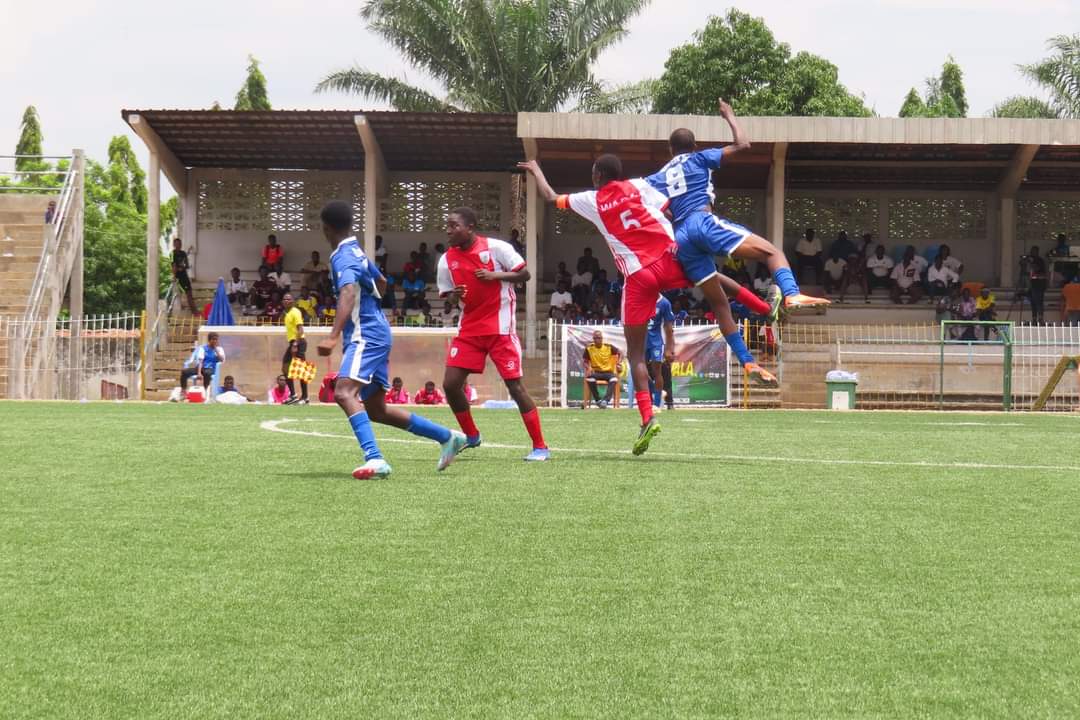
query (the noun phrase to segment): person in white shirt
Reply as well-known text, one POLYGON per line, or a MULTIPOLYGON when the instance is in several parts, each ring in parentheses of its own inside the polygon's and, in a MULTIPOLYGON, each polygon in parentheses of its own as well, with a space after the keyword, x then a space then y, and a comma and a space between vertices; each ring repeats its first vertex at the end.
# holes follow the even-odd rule
POLYGON ((557 320, 565 319, 566 309, 574 304, 573 298, 566 283, 562 281, 560 281, 555 292, 553 292, 550 298, 550 303, 549 316, 557 320))
POLYGON ((951 254, 951 248, 946 244, 942 244, 939 249, 938 256, 942 258, 944 266, 952 270, 958 276, 962 275, 963 269, 963 263, 957 258, 951 254))
POLYGON ((302 270, 302 282, 303 286, 313 289, 318 289, 321 273, 329 270, 328 266, 321 261, 319 252, 313 251, 309 262, 305 264, 302 270))
POLYGON ((796 256, 795 274, 798 281, 803 283, 803 267, 812 267, 815 272, 815 281, 820 285, 823 272, 823 251, 821 243, 815 236, 814 228, 807 228, 803 237, 798 243, 795 250, 796 256))
POLYGON ((247 304, 249 293, 249 288, 247 282, 241 279, 239 268, 233 267, 230 272, 232 278, 226 284, 226 289, 227 297, 230 303, 237 303, 241 305, 247 304))
POLYGON ((847 260, 841 257, 833 256, 828 259, 824 264, 825 277, 824 278, 824 288, 826 293, 842 292, 845 288, 844 280, 846 276, 847 260))
POLYGON ((584 258, 578 261, 577 272, 571 277, 571 287, 574 300, 577 304, 583 307, 589 307, 589 297, 593 278, 593 274, 588 268, 584 258))
POLYGON ((932 297, 940 297, 949 295, 952 287, 956 286, 959 282, 959 275, 943 263, 944 259, 940 252, 935 259, 934 264, 928 269, 927 276, 927 288, 928 294, 932 297))
POLYGON ((909 303, 915 303, 922 297, 923 293, 920 273, 915 258, 914 248, 908 247, 901 262, 894 267, 891 276, 893 282, 890 292, 891 297, 894 303, 900 304, 903 295, 909 296, 909 303))
POLYGON ((893 260, 885 255, 885 247, 880 244, 875 247, 875 253, 866 260, 866 267, 868 271, 866 296, 868 301, 869 293, 878 287, 889 289, 891 287, 890 276, 894 266, 893 260))
POLYGON ((376 235, 375 240, 375 251, 376 265, 384 265, 387 258, 387 251, 381 235, 376 235))
POLYGON ((445 303, 439 315, 443 328, 457 328, 459 321, 461 312, 459 306, 448 299, 445 303))
POLYGON ((921 276, 926 272, 930 264, 922 255, 918 254, 913 246, 909 245, 907 250, 911 252, 913 257, 913 260, 918 268, 921 276))
POLYGON ((765 263, 758 263, 753 281, 753 289, 756 294, 763 298, 767 297, 770 289, 774 283, 771 275, 765 263))

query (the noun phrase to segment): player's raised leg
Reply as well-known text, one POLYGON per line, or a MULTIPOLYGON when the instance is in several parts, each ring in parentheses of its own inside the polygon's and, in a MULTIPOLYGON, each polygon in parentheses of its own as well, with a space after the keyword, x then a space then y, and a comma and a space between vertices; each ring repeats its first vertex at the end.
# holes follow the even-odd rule
POLYGON ((815 297, 802 294, 791 268, 782 250, 760 236, 750 233, 732 254, 736 257, 765 263, 783 295, 783 308, 789 312, 806 308, 827 307, 830 303, 829 299, 815 297))

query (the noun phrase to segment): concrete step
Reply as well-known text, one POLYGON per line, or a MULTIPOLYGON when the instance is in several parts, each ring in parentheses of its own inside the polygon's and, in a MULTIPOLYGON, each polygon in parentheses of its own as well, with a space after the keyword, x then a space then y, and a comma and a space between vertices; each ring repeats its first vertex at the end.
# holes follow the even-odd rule
POLYGON ((9 211, 40 211, 43 215, 49 202, 58 200, 58 193, 49 193, 5 193, 0 196, 0 210, 9 211))
POLYGON ((17 255, 14 259, 9 259, 4 268, 5 272, 26 273, 35 274, 37 270, 39 262, 39 258, 30 258, 17 255))
POLYGON ((14 210, 4 210, 0 209, 0 224, 7 225, 31 225, 35 224, 44 225, 44 210, 27 212, 14 210))

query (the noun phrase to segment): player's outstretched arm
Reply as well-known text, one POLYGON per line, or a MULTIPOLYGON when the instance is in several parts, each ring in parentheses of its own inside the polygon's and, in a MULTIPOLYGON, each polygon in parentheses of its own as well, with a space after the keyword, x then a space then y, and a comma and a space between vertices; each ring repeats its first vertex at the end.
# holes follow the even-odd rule
POLYGON ((329 336, 318 344, 318 353, 323 356, 330 355, 343 331, 346 321, 351 317, 353 308, 356 302, 357 287, 353 282, 341 289, 339 297, 333 326, 329 336))
POLYGON ((556 203, 558 196, 551 187, 538 163, 534 160, 517 163, 517 167, 533 175, 536 180, 538 190, 543 198, 549 203, 556 203))
POLYGON ((526 266, 514 271, 505 272, 501 271, 492 271, 484 269, 475 270, 475 274, 478 279, 488 281, 502 281, 514 283, 520 283, 527 282, 531 276, 526 266))
POLYGON ((732 144, 724 147, 723 151, 724 156, 728 157, 737 153, 750 149, 751 145, 749 138, 737 123, 735 114, 731 106, 721 98, 719 104, 720 115, 725 119, 731 128, 734 140, 732 144))

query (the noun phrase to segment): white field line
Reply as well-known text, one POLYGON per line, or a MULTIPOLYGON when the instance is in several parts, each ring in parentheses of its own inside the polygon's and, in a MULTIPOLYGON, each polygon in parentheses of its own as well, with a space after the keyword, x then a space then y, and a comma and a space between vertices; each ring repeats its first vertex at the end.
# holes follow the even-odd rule
MULTIPOLYGON (((661 457, 704 460, 806 464, 816 465, 901 467, 929 469, 1018 470, 1044 470, 1070 472, 1080 471, 1080 467, 1057 465, 1032 465, 959 462, 901 461, 789 457, 760 455, 684 453, 657 451, 649 451, 646 457, 661 457)), ((313 437, 354 440, 354 436, 310 430, 289 429, 281 426, 288 423, 307 422, 323 422, 319 419, 302 420, 285 418, 280 420, 268 420, 260 423, 260 428, 267 431, 313 437)), ((629 450, 581 448, 561 448, 551 447, 552 453, 577 453, 591 455, 631 455, 629 450)), ((433 445, 434 441, 379 437, 379 443, 389 443, 419 445, 433 445)), ((489 443, 485 441, 482 447, 487 448, 527 451, 531 450, 531 446, 489 443)))
MULTIPOLYGON (((1024 423, 1000 423, 969 421, 957 421, 953 422, 945 421, 935 421, 931 422, 923 422, 909 423, 909 425, 932 426, 971 427, 1027 427, 1028 425, 1024 423)), ((815 424, 832 425, 836 425, 845 424, 839 421, 819 419, 811 421, 815 424)), ((867 424, 863 421, 860 421, 861 426, 867 424)))

